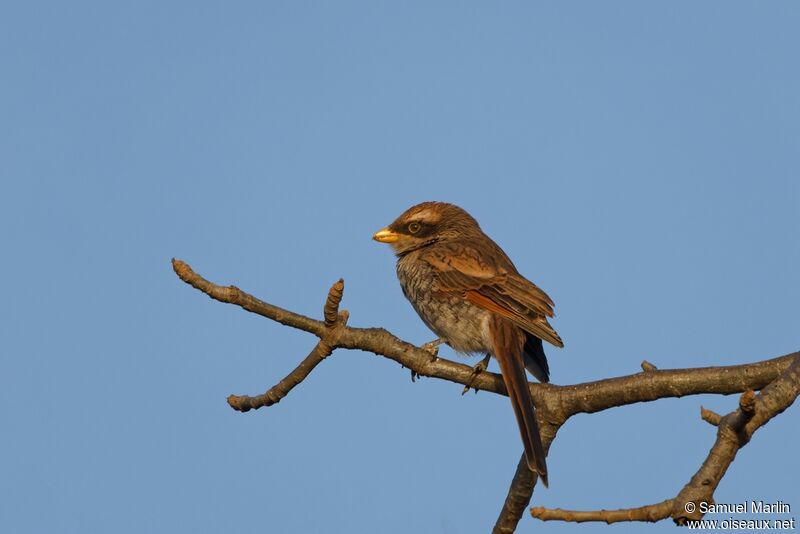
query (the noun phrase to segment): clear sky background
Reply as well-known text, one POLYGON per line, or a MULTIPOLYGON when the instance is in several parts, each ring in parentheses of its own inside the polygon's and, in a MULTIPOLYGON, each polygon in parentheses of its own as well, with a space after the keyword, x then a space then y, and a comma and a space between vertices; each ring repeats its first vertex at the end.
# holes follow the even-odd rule
MULTIPOLYGON (((0 531, 12 533, 275 532, 487 533, 495 519, 522 449, 508 399, 485 393, 460 396, 461 386, 430 379, 413 382, 398 364, 366 353, 337 351, 279 405, 241 415, 226 406, 227 394, 258 394, 284 376, 313 346, 317 338, 213 301, 177 280, 168 260, 179 257, 211 281, 235 285, 277 305, 319 317, 328 286, 341 276, 347 281, 344 303, 354 326, 382 326, 417 345, 433 338, 400 293, 389 247, 370 241, 371 234, 419 200, 447 200, 467 208, 528 276, 553 296, 565 349, 548 348, 554 383, 567 384, 637 372, 644 358, 663 368, 738 364, 800 350, 800 62, 800 4, 794 1, 726 2, 328 2, 5 2, 0 9, 0 208, 3 294, 0 310, 0 531)), ((736 407, 736 397, 696 397, 638 405, 569 420, 550 449, 550 490, 536 489, 534 504, 583 509, 637 506, 673 497, 702 462, 716 434, 698 415, 701 404, 725 414, 736 407)), ((783 499, 800 517, 798 406, 763 428, 738 457, 716 494, 718 502, 783 499)), ((543 525, 525 516, 519 532, 673 532, 673 525, 543 525)))

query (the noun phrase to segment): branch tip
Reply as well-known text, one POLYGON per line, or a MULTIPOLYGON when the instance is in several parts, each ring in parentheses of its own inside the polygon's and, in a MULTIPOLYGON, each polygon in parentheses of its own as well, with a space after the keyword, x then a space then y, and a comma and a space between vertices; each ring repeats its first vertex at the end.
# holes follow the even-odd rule
POLYGON ((702 406, 701 407, 701 418, 705 421, 714 426, 718 426, 721 420, 722 416, 717 413, 702 406))
POLYGON ((186 263, 180 259, 172 258, 172 264, 174 272, 185 282, 194 274, 190 266, 186 263))
POLYGON ((341 277, 337 282, 332 285, 329 291, 324 307, 323 312, 325 321, 325 325, 329 327, 335 324, 339 316, 339 305, 343 296, 344 285, 344 281, 341 277))
POLYGON ((234 395, 229 395, 227 398, 228 405, 235 410, 243 413, 248 411, 253 407, 247 401, 251 397, 234 395))

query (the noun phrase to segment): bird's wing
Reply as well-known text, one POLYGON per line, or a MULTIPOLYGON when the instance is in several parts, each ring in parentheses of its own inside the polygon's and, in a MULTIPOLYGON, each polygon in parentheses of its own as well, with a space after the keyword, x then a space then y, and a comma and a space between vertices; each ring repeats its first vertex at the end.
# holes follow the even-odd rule
POLYGON ((437 280, 437 291, 449 293, 457 292, 462 294, 465 300, 508 319, 524 330, 558 347, 563 347, 563 341, 546 319, 554 315, 553 302, 547 294, 534 284, 519 274, 499 247, 490 242, 495 250, 482 252, 483 247, 470 244, 449 244, 441 247, 434 253, 428 254, 423 258, 435 268, 437 280))

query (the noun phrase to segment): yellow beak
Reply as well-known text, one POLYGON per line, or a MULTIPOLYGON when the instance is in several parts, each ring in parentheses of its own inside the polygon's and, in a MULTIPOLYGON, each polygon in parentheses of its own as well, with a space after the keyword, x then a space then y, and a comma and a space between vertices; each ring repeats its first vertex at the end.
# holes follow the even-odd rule
POLYGON ((387 228, 383 228, 377 232, 373 235, 373 239, 379 242, 386 243, 393 243, 398 241, 400 236, 395 232, 387 228))

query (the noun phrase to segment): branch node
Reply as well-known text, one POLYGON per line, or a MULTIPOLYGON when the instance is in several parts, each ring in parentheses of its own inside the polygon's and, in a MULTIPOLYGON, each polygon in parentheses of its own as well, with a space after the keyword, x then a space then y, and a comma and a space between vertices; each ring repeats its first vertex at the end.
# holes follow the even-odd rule
POLYGON ((641 367, 644 372, 650 372, 658 370, 656 366, 644 359, 641 363, 641 367))
POLYGON ((179 278, 185 282, 190 278, 193 273, 191 269, 188 264, 181 260, 172 257, 172 264, 174 272, 178 275, 179 278))
POLYGON ((739 407, 748 422, 752 418, 755 413, 755 394, 753 390, 746 390, 741 396, 739 402, 739 407))

